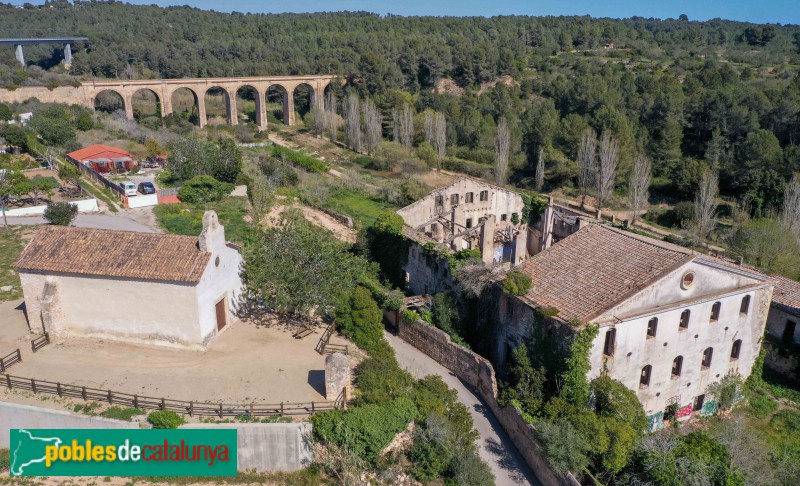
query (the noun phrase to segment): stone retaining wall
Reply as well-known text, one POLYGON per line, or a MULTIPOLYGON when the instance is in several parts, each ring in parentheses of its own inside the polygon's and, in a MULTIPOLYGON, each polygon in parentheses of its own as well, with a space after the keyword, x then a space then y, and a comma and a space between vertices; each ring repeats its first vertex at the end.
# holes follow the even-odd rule
POLYGON ((553 471, 539 452, 541 446, 536 439, 534 428, 524 420, 520 411, 513 407, 501 407, 497 400, 497 384, 495 372, 490 362, 481 356, 452 342, 450 338, 445 332, 422 321, 410 322, 403 319, 399 312, 385 312, 385 317, 397 330, 398 336, 453 372, 458 378, 478 391, 480 397, 496 417, 525 461, 544 485, 581 485, 571 474, 563 478, 553 471))

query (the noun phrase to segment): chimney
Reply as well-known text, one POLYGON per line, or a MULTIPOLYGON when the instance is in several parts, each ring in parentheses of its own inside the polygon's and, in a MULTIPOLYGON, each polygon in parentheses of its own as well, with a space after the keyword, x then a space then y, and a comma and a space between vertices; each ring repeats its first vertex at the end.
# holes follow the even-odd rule
POLYGON ((209 210, 204 212, 203 221, 203 229, 198 239, 198 246, 201 251, 213 253, 217 253, 225 246, 226 242, 224 228, 219 222, 217 215, 214 211, 209 210))

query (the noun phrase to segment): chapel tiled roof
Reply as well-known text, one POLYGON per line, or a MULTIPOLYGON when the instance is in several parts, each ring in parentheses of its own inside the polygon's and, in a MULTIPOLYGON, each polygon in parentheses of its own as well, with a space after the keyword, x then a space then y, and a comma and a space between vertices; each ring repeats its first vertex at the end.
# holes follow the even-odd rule
POLYGON ((590 224, 521 264, 517 269, 532 278, 532 288, 522 299, 532 305, 557 308, 557 317, 565 321, 576 319, 582 323, 586 323, 669 272, 694 258, 694 254, 690 250, 599 224, 590 224))
POLYGON ((772 299, 773 304, 795 314, 800 314, 800 282, 779 276, 773 276, 774 288, 772 299))
POLYGON ((20 270, 63 273, 189 283, 198 283, 210 258, 210 253, 199 250, 197 237, 174 235, 44 225, 40 227, 15 264, 20 270))

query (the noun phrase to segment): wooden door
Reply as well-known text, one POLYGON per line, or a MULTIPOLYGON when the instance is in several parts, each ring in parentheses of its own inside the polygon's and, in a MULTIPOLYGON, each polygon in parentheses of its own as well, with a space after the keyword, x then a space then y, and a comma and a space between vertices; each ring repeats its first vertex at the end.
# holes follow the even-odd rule
POLYGON ((220 331, 225 327, 227 323, 226 316, 226 309, 225 300, 224 298, 215 304, 217 326, 217 330, 220 331))

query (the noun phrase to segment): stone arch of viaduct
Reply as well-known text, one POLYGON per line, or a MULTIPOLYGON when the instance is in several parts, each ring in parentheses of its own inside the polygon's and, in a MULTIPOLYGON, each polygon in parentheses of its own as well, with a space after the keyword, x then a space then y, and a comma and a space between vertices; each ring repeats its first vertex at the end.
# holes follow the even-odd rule
POLYGON ((197 105, 200 127, 206 126, 207 122, 205 95, 210 89, 220 88, 226 95, 226 117, 228 124, 233 125, 237 123, 236 95, 238 90, 244 87, 250 87, 256 91, 256 123, 261 128, 267 127, 266 103, 267 90, 274 86, 279 88, 283 98, 283 122, 292 126, 295 122, 294 91, 299 85, 306 85, 310 88, 311 103, 321 105, 324 98, 324 91, 335 77, 331 75, 308 75, 306 76, 289 76, 175 79, 116 81, 87 81, 76 87, 59 87, 52 89, 41 87, 22 87, 12 90, 0 89, 0 102, 22 102, 31 98, 37 98, 40 102, 53 103, 77 104, 94 109, 96 96, 103 91, 113 91, 122 98, 126 115, 129 119, 133 119, 133 109, 132 100, 135 93, 141 90, 148 90, 155 94, 158 99, 162 117, 173 113, 172 96, 178 89, 185 88, 193 93, 197 105))

